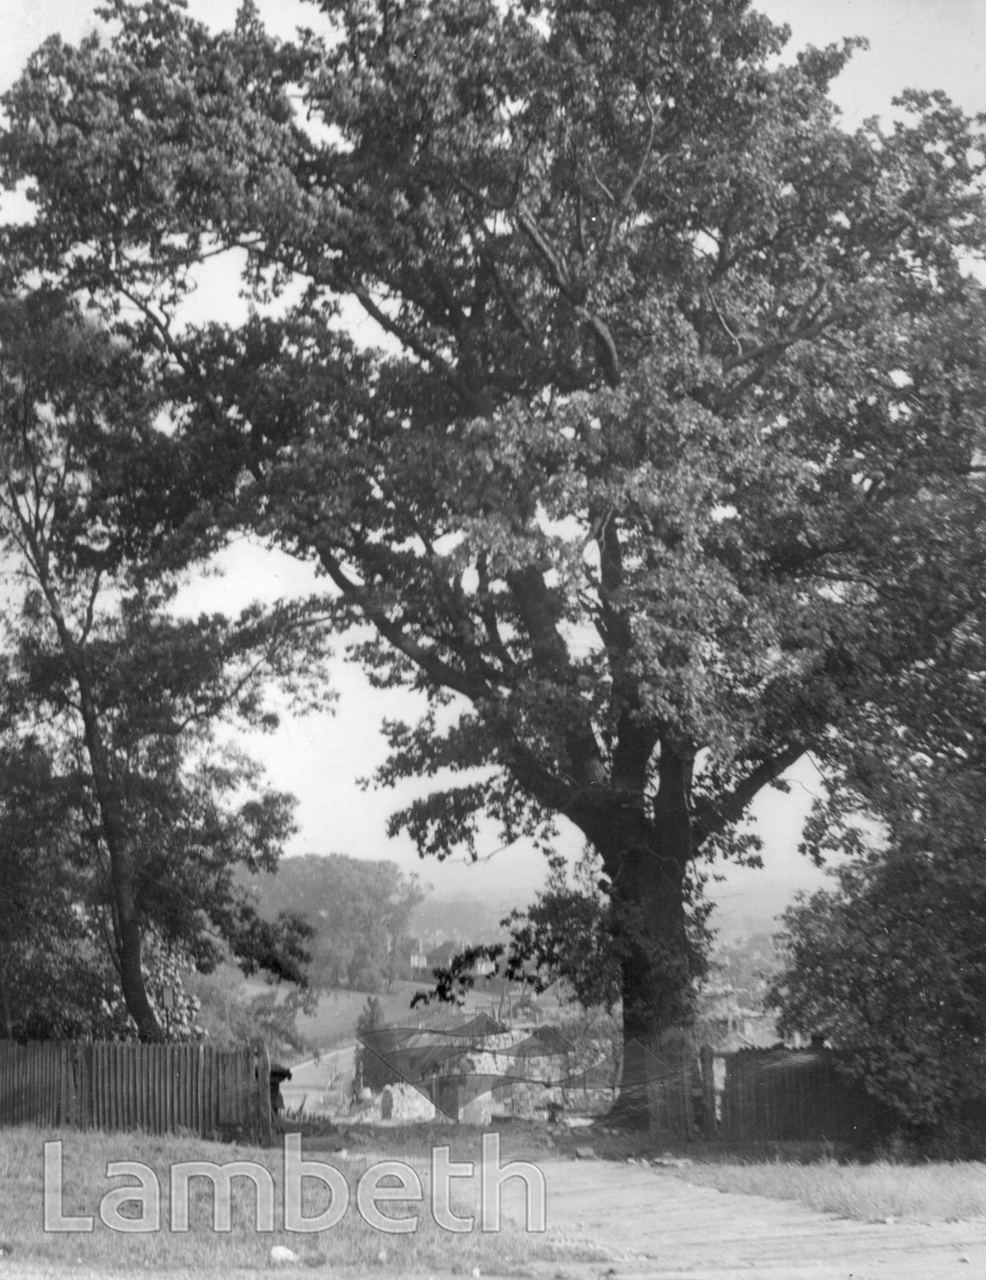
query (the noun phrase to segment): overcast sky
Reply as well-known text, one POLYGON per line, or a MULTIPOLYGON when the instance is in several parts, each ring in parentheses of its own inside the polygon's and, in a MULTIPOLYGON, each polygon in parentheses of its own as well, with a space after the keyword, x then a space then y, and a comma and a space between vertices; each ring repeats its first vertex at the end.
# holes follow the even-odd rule
MULTIPOLYGON (((484 864, 471 867, 418 861, 408 841, 386 839, 386 815, 399 802, 391 792, 361 792, 354 779, 371 772, 384 756, 377 728, 383 715, 414 714, 395 707, 394 697, 369 690, 357 672, 340 665, 337 682, 341 698, 336 716, 285 723, 274 738, 256 744, 275 784, 298 795, 301 830, 292 843, 291 852, 345 852, 356 856, 393 858, 407 870, 416 870, 442 894, 460 891, 525 901, 543 877, 542 860, 525 848, 500 850, 493 830, 483 839, 484 864)), ((765 0, 756 6, 793 30, 789 50, 858 35, 868 38, 870 50, 857 54, 834 93, 850 126, 871 115, 887 115, 892 97, 904 87, 942 88, 968 112, 986 112, 986 0, 765 0)), ((810 766, 798 766, 789 798, 768 797, 758 806, 760 824, 767 843, 765 872, 735 870, 713 896, 755 902, 761 879, 813 887, 820 878, 795 852, 799 831, 816 780, 810 766)), ((93 27, 96 4, 83 0, 0 0, 0 89, 8 86, 33 48, 54 31, 73 42, 93 27)), ((212 609, 237 608, 254 596, 274 597, 312 586, 310 570, 285 558, 263 553, 243 543, 224 558, 228 574, 191 592, 187 603, 212 609)), ((313 7, 291 0, 260 0, 261 13, 277 33, 290 36, 297 22, 317 26, 313 7)), ((191 15, 217 25, 229 22, 236 10, 235 0, 190 0, 191 15)), ((210 303, 220 304, 225 283, 217 276, 210 303)), ((580 843, 573 832, 565 847, 576 853, 580 843)))

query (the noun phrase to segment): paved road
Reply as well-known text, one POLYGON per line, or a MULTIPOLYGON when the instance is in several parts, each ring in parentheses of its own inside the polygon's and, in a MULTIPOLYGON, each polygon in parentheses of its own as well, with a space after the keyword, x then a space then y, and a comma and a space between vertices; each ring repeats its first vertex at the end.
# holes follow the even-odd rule
POLYGON ((324 1053, 318 1060, 310 1059, 292 1068, 292 1078, 280 1086, 281 1096, 288 1111, 295 1111, 301 1108, 310 1113, 333 1109, 340 1095, 339 1088, 340 1079, 348 1103, 348 1082, 354 1070, 355 1043, 324 1053))
MULTIPOLYGON (((693 1186, 668 1173, 644 1165, 548 1160, 539 1162, 548 1186, 548 1234, 568 1243, 592 1246, 610 1261, 583 1266, 560 1265, 565 1275, 599 1277, 612 1268, 620 1280, 637 1275, 672 1280, 884 1280, 961 1280, 986 1277, 986 1219, 956 1224, 925 1225, 916 1223, 870 1224, 841 1220, 790 1203, 693 1186)), ((521 1221, 519 1200, 505 1200, 505 1214, 521 1221)), ((538 1269, 554 1276, 559 1266, 538 1269)))

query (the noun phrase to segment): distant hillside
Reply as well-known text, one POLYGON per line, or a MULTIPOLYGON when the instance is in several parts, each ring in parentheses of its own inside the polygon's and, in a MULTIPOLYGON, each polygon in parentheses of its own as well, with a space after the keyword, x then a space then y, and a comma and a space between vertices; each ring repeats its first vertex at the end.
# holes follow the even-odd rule
POLYGON ((430 941, 439 937, 476 943, 490 942, 505 938, 507 932, 500 927, 500 920, 508 914, 514 905, 507 901, 496 903, 462 895, 442 900, 431 897, 417 905, 411 916, 408 929, 411 934, 430 941))
MULTIPOLYGON (((747 888, 726 887, 720 892, 710 924, 717 932, 720 940, 757 935, 771 935, 782 930, 784 925, 776 918, 791 905, 795 895, 802 885, 792 881, 776 881, 764 876, 760 882, 747 888)), ((714 888, 709 894, 714 900, 717 896, 714 888)))
MULTIPOLYGON (((413 910, 408 927, 409 934, 429 942, 446 938, 478 943, 505 939, 507 933, 498 923, 515 908, 523 909, 526 903, 506 898, 497 901, 483 900, 463 894, 442 899, 433 894, 413 910)), ((765 875, 744 886, 710 886, 710 897, 718 900, 710 924, 717 930, 719 942, 755 935, 770 935, 781 930, 782 926, 775 918, 789 906, 801 885, 794 881, 777 881, 765 875)))

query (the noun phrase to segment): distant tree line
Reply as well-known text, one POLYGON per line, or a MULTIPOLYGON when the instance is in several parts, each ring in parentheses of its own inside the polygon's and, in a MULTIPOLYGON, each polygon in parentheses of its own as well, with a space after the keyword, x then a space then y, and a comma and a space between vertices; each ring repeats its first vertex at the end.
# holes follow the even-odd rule
POLYGON ((326 856, 308 855, 283 861, 276 875, 251 880, 251 889, 260 914, 271 920, 284 913, 303 920, 312 933, 306 944, 309 957, 307 972, 312 985, 326 989, 344 987, 370 993, 390 990, 397 977, 410 977, 410 923, 415 907, 424 900, 424 892, 416 876, 405 877, 394 862, 358 859, 334 852, 326 856))

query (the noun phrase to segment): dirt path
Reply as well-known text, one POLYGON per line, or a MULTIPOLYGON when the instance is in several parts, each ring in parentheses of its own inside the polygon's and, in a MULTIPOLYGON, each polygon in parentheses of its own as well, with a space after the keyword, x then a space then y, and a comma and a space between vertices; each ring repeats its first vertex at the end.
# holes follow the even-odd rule
MULTIPOLYGON (((890 1280, 929 1280, 986 1277, 986 1220, 955 1224, 926 1225, 914 1223, 869 1224, 845 1221, 786 1202, 698 1187, 651 1166, 592 1161, 540 1161, 548 1189, 548 1235, 561 1241, 594 1246, 610 1260, 590 1265, 531 1266, 539 1275, 647 1277, 729 1280, 890 1280)), ((505 1199, 505 1212, 520 1219, 520 1200, 505 1199)))
MULTIPOLYGON (((352 1076, 356 1045, 350 1044, 326 1052, 317 1059, 310 1059, 292 1068, 292 1078, 280 1085, 281 1098, 288 1111, 305 1110, 316 1113, 331 1104, 339 1105, 339 1077, 352 1076)), ((348 1090, 344 1090, 345 1104, 350 1101, 348 1090)))

